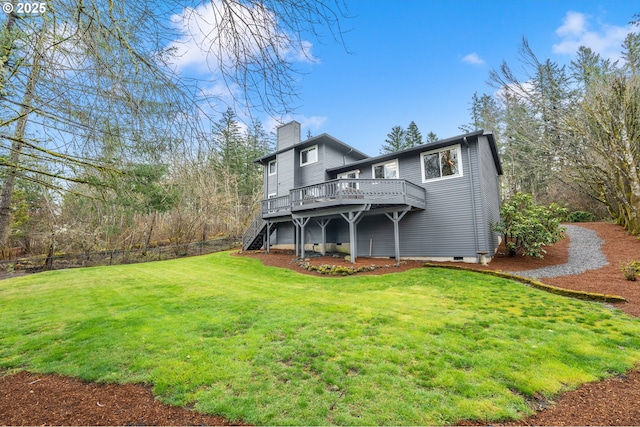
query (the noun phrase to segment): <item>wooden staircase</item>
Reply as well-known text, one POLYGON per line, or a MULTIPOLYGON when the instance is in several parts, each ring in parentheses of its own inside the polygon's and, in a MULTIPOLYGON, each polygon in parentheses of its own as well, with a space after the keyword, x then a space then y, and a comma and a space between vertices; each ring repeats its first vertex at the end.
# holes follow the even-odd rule
POLYGON ((258 250, 263 247, 265 242, 265 238, 267 231, 267 224, 265 220, 259 215, 252 223, 242 237, 242 251, 251 250, 258 250))

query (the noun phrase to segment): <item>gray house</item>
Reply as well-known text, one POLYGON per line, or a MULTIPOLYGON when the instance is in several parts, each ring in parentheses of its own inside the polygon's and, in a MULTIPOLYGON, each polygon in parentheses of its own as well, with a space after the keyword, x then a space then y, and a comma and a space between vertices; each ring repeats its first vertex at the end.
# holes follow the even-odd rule
POLYGON ((294 121, 278 128, 276 152, 256 160, 264 169, 264 198, 259 216, 243 236, 243 250, 279 248, 295 249, 297 255, 304 257, 309 251, 350 253, 352 262, 359 256, 404 258, 443 261, 485 262, 491 259, 499 245, 499 235, 491 230, 491 224, 499 220, 499 206, 500 202, 498 176, 503 173, 493 133, 482 130, 393 153, 371 157, 327 134, 300 141, 300 123, 294 121))

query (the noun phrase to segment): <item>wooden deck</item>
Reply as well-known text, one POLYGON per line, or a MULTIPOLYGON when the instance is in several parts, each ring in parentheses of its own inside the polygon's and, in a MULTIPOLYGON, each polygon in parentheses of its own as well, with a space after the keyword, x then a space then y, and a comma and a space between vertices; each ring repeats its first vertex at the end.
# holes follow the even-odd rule
POLYGON ((369 205, 373 207, 379 207, 403 205, 413 209, 426 209, 426 189, 402 179, 337 179, 319 184, 291 189, 288 195, 262 201, 262 215, 264 219, 286 216, 304 211, 319 210, 351 205, 369 205))

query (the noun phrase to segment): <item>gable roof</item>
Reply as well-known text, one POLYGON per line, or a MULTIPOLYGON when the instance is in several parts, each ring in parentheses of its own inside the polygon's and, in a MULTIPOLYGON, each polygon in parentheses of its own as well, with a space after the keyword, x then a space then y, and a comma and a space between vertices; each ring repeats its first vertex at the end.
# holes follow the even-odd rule
POLYGON ((334 147, 343 152, 351 154, 362 159, 370 158, 369 156, 353 147, 324 132, 323 134, 313 137, 301 142, 254 160, 254 163, 263 164, 263 165, 275 159, 278 154, 297 148, 304 148, 319 144, 325 144, 334 147))
POLYGON ((476 140, 481 136, 486 136, 488 140, 492 155, 498 174, 502 176, 503 172, 496 143, 492 131, 480 130, 453 137, 390 153, 386 153, 375 157, 369 157, 365 159, 345 165, 328 169, 327 172, 331 174, 344 172, 364 165, 368 165, 382 162, 406 155, 420 153, 426 151, 435 150, 474 139, 476 140))

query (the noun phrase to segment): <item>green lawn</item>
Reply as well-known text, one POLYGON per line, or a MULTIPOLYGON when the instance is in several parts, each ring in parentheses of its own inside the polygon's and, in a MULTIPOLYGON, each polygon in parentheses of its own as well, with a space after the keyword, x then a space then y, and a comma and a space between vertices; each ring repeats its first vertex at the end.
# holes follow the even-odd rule
POLYGON ((640 321, 603 306, 544 293, 510 281, 469 272, 429 268, 388 275, 329 278, 302 275, 289 270, 263 266, 258 260, 221 254, 145 264, 57 271, 0 281, 0 367, 69 375, 97 381, 151 383, 160 400, 179 405, 193 404, 198 410, 258 424, 338 424, 393 425, 446 424, 464 418, 497 420, 529 414, 526 398, 537 393, 549 396, 578 384, 627 370, 640 360, 640 321))

